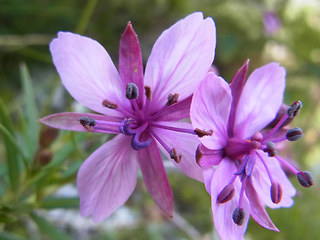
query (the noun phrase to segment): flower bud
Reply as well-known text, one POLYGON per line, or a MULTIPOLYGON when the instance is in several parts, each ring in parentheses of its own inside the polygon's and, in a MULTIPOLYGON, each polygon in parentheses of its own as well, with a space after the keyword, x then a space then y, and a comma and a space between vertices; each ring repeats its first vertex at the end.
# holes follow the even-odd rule
POLYGON ((243 209, 238 207, 234 210, 232 217, 234 222, 235 223, 239 226, 241 226, 243 224, 245 217, 245 213, 243 209))
POLYGON ((225 203, 231 200, 233 197, 235 193, 235 189, 233 184, 231 184, 233 183, 229 184, 222 189, 222 190, 219 194, 217 198, 217 203, 225 203))
POLYGON ((280 184, 276 182, 273 182, 271 186, 271 192, 270 190, 271 195, 271 199, 273 203, 277 204, 281 201, 282 197, 282 192, 283 194, 282 188, 280 184))
POLYGON ((313 177, 312 176, 310 172, 304 171, 300 171, 297 175, 298 180, 300 184, 304 187, 308 188, 312 186, 314 183, 313 177))
POLYGON ((298 128, 291 128, 293 129, 289 129, 286 134, 287 139, 290 141, 296 141, 302 137, 303 136, 303 132, 302 129, 298 128))
POLYGON ((126 95, 127 99, 131 100, 132 99, 137 99, 139 95, 139 90, 136 84, 132 83, 129 83, 126 88, 126 95))

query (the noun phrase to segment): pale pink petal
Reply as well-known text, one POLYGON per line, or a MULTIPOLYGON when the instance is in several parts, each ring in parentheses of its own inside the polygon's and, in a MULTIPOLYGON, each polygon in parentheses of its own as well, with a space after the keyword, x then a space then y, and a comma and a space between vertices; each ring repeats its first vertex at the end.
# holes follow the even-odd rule
POLYGON ((273 203, 270 196, 271 182, 264 166, 259 158, 256 159, 254 168, 252 172, 252 181, 253 185, 256 190, 259 197, 264 204, 271 208, 291 207, 294 202, 292 198, 296 194, 296 190, 288 179, 281 167, 277 159, 272 157, 268 157, 266 153, 259 151, 259 153, 265 160, 266 165, 267 165, 269 170, 272 175, 273 180, 281 185, 283 193, 281 201, 277 204, 273 203))
POLYGON ((128 83, 133 83, 137 85, 140 93, 137 100, 140 107, 144 98, 143 79, 143 70, 142 59, 139 41, 137 36, 132 27, 131 21, 129 22, 124 32, 121 37, 119 51, 119 71, 121 79, 126 87, 128 83))
POLYGON ((98 222, 108 217, 119 207, 125 203, 135 188, 138 168, 137 156, 137 152, 131 148, 131 138, 123 135, 119 135, 104 144, 92 154, 89 157, 82 165, 79 170, 77 178, 77 183, 80 200, 80 213, 84 216, 92 215, 94 221, 98 222))
MULTIPOLYGON (((88 132, 88 129, 84 127, 80 124, 80 118, 84 116, 97 120, 101 120, 113 122, 119 122, 123 119, 122 118, 104 115, 86 113, 62 112, 64 113, 60 113, 49 115, 43 118, 39 119, 39 123, 40 122, 49 126, 53 128, 56 128, 66 130, 85 132, 88 132)), ((114 131, 110 130, 110 133, 119 133, 119 131, 118 127, 109 127, 114 129, 114 131)))
POLYGON ((164 168, 160 152, 157 145, 155 139, 152 140, 149 146, 138 151, 138 158, 140 166, 145 183, 147 189, 153 199, 157 204, 164 212, 168 217, 172 217, 173 205, 173 196, 171 188, 164 168))
POLYGON ((54 63, 64 85, 71 95, 80 103, 97 112, 115 116, 119 116, 119 112, 105 107, 101 104, 104 100, 108 101, 119 106, 125 106, 129 109, 129 101, 125 101, 125 87, 121 81, 118 72, 108 54, 102 46, 96 41, 90 38, 67 32, 59 32, 58 37, 51 42, 50 49, 54 63))
POLYGON ((211 18, 203 19, 202 13, 198 12, 192 14, 181 20, 162 33, 156 42, 146 65, 145 78, 145 85, 150 87, 152 92, 152 100, 150 106, 152 110, 156 110, 165 105, 169 94, 179 94, 179 100, 181 101, 192 94, 197 86, 204 78, 209 70, 213 60, 216 41, 216 35, 215 24, 211 18))
POLYGON ((214 168, 212 167, 208 168, 203 168, 203 175, 205 187, 206 191, 211 195, 211 183, 214 171, 214 168))
MULTIPOLYGON (((156 133, 167 145, 171 149, 175 149, 178 156, 181 155, 181 160, 178 164, 172 159, 170 157, 168 152, 159 144, 159 146, 164 154, 171 160, 174 165, 182 171, 186 175, 199 181, 203 181, 203 177, 202 170, 196 162, 195 155, 197 147, 200 143, 198 139, 197 135, 192 135, 187 133, 183 133, 156 127, 152 127, 152 131, 156 133)), ((157 122, 157 124, 173 127, 188 129, 192 130, 192 124, 185 122, 157 122)))
POLYGON ((234 176, 236 169, 234 161, 230 160, 226 158, 218 165, 214 172, 211 185, 212 208, 215 226, 222 240, 244 240, 243 236, 246 230, 248 221, 250 216, 250 209, 248 201, 245 195, 243 197, 241 206, 244 210, 245 214, 245 218, 243 223, 240 227, 234 223, 232 218, 233 212, 238 206, 239 196, 241 185, 239 178, 234 181, 235 190, 235 194, 233 198, 229 201, 223 204, 217 203, 217 198, 219 194, 226 185, 229 184, 230 179, 234 176))
POLYGON ((231 103, 232 100, 231 93, 228 83, 221 78, 217 76, 212 73, 209 73, 204 81, 202 82, 194 93, 190 111, 190 117, 194 128, 197 128, 207 130, 212 130, 213 132, 212 136, 206 136, 199 139, 207 148, 216 150, 217 149, 222 149, 226 144, 228 138, 227 129, 227 121, 228 121, 231 103))
POLYGON ((246 83, 239 101, 236 113, 234 135, 244 139, 250 138, 255 132, 259 131, 269 124, 275 117, 282 104, 283 94, 285 87, 285 76, 287 71, 277 63, 273 62, 256 69, 249 77, 246 83))
POLYGON ((245 188, 247 198, 248 198, 250 204, 251 210, 250 212, 252 217, 258 224, 267 229, 279 232, 278 228, 274 225, 260 201, 259 197, 250 180, 247 180, 246 185, 246 190, 245 188))

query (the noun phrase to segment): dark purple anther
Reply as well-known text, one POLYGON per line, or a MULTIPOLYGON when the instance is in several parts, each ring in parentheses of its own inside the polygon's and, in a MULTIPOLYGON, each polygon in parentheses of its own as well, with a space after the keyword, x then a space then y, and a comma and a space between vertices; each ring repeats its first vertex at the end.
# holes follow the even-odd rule
POLYGON ((243 224, 245 217, 245 213, 243 209, 238 207, 234 210, 232 217, 232 218, 234 222, 235 223, 239 226, 241 226, 243 224))
POLYGON ((271 199, 273 203, 277 204, 281 201, 282 197, 282 192, 283 194, 282 188, 280 184, 276 182, 273 182, 271 186, 270 192, 271 196, 271 199))
POLYGON ((169 106, 170 106, 178 102, 179 94, 177 93, 173 94, 169 94, 168 97, 166 105, 169 106))
POLYGON ((170 155, 171 159, 173 159, 176 163, 180 163, 181 161, 181 157, 182 159, 181 155, 178 155, 175 148, 174 148, 170 151, 170 155))
POLYGON ((310 172, 306 171, 299 171, 301 172, 297 173, 297 177, 299 182, 302 186, 307 188, 311 187, 314 183, 313 177, 312 176, 310 172))
POLYGON ((289 117, 290 118, 294 118, 299 111, 302 107, 303 106, 301 101, 296 101, 288 108, 287 113, 289 117))
POLYGON ((227 202, 231 200, 233 197, 235 193, 235 189, 233 184, 231 184, 233 183, 229 184, 223 188, 221 192, 219 194, 217 198, 217 203, 218 203, 222 204, 227 202))
POLYGON ((302 137, 303 136, 303 132, 302 129, 298 128, 291 128, 293 129, 289 129, 286 134, 286 138, 290 141, 296 141, 302 137))
POLYGON ((107 100, 103 100, 102 105, 105 107, 112 109, 117 109, 118 108, 117 104, 111 102, 107 100))
POLYGON ((129 83, 126 88, 126 95, 127 99, 131 100, 133 99, 137 99, 139 95, 139 90, 136 84, 132 83, 129 83))
POLYGON ((213 132, 212 130, 202 130, 198 128, 197 127, 194 131, 200 138, 206 136, 212 136, 213 132))

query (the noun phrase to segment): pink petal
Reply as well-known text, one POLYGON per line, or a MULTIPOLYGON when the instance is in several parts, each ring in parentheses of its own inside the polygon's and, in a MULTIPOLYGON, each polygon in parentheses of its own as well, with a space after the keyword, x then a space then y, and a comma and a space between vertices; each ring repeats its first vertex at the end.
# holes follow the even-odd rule
POLYGON ((205 187, 206 191, 211 195, 211 183, 214 172, 214 168, 212 167, 208 168, 203 168, 203 175, 205 187))
POLYGON ((135 188, 138 168, 137 156, 136 152, 132 149, 130 144, 131 138, 123 135, 119 135, 107 142, 95 151, 82 165, 79 170, 77 178, 77 184, 79 192, 80 202, 80 209, 81 215, 85 216, 92 215, 94 221, 98 222, 108 217, 119 207, 125 203, 135 188))
POLYGON ((275 117, 282 103, 285 86, 285 69, 278 64, 280 63, 270 63, 255 70, 249 77, 246 83, 239 101, 235 121, 235 130, 234 132, 235 136, 246 139, 250 137, 255 133, 259 131, 269 124, 275 117))
POLYGON ((181 20, 162 33, 156 42, 146 65, 145 78, 145 85, 151 87, 152 95, 151 110, 156 110, 165 105, 169 94, 179 94, 179 102, 192 94, 197 85, 203 80, 209 70, 213 60, 216 41, 216 35, 215 24, 211 18, 203 19, 202 13, 198 12, 192 14, 181 20))
MULTIPOLYGON (((98 120, 102 120, 114 122, 119 122, 123 119, 120 118, 111 116, 94 114, 84 113, 64 112, 65 113, 60 113, 49 115, 41 119, 38 121, 49 126, 55 128, 66 130, 85 132, 89 131, 84 127, 81 125, 79 121, 81 117, 86 116, 93 119, 98 120)), ((114 131, 110 131, 110 133, 119 133, 118 127, 114 127, 114 131)))
POLYGON ((248 59, 244 64, 237 72, 234 76, 230 84, 230 87, 232 95, 232 101, 228 123, 228 133, 231 138, 233 136, 234 126, 235 116, 238 104, 245 82, 247 76, 247 72, 249 63, 248 59))
POLYGON ((155 139, 153 139, 149 146, 138 151, 138 158, 140 166, 145 183, 146 187, 153 199, 157 204, 164 212, 168 217, 172 217, 173 205, 173 196, 171 188, 164 168, 160 152, 156 143, 155 139))
POLYGON ((129 22, 122 36, 120 41, 119 54, 119 67, 120 77, 123 82, 125 86, 130 83, 134 83, 138 86, 139 92, 139 96, 137 100, 140 106, 144 97, 143 78, 143 70, 142 59, 139 41, 137 36, 132 27, 131 21, 129 22))
POLYGON ((174 121, 179 120, 190 117, 190 107, 192 99, 192 96, 190 96, 188 97, 182 101, 180 101, 177 103, 164 109, 160 117, 156 119, 159 121, 174 121))
POLYGON ((215 227, 220 236, 222 240, 239 240, 244 239, 243 236, 246 230, 248 221, 250 216, 250 209, 248 201, 245 195, 243 197, 241 206, 244 210, 245 214, 245 218, 243 223, 240 227, 234 223, 232 217, 233 211, 238 207, 239 196, 241 185, 239 178, 234 181, 235 190, 235 194, 233 198, 229 201, 223 204, 217 203, 217 198, 219 194, 226 185, 229 184, 230 179, 231 179, 236 171, 235 162, 228 159, 224 159, 218 166, 215 170, 212 180, 211 185, 212 208, 213 214, 215 227))
POLYGON ((278 228, 274 225, 263 206, 262 205, 259 199, 259 197, 250 180, 248 180, 246 184, 246 195, 249 201, 251 209, 251 213, 250 211, 252 217, 258 224, 267 229, 279 232, 278 228))
POLYGON ((217 149, 222 149, 226 144, 228 138, 227 129, 227 121, 228 121, 231 103, 232 100, 231 93, 228 83, 223 80, 222 78, 217 76, 212 73, 209 73, 206 78, 199 86, 195 92, 193 98, 190 111, 190 115, 193 127, 206 130, 213 130, 213 135, 200 138, 201 143, 210 149, 216 150, 217 149))
MULTIPOLYGON (((197 147, 200 143, 197 136, 186 133, 183 133, 164 129, 153 127, 152 130, 154 132, 167 144, 170 149, 174 148, 179 156, 181 154, 181 161, 178 163, 171 159, 167 151, 159 144, 159 146, 166 157, 171 160, 171 162, 185 174, 190 177, 195 179, 199 181, 203 181, 203 175, 202 170, 196 162, 195 158, 195 154, 197 147)), ((156 122, 160 124, 168 126, 188 129, 192 129, 192 125, 190 123, 182 122, 156 122)))
POLYGON ((71 95, 80 103, 97 112, 114 116, 119 116, 119 112, 105 107, 101 103, 106 100, 120 106, 124 105, 129 109, 129 101, 123 101, 125 98, 125 87, 120 80, 118 72, 108 54, 102 46, 97 41, 90 39, 90 38, 67 32, 59 32, 58 37, 51 42, 50 49, 54 63, 64 85, 71 95))
POLYGON ((252 174, 252 183, 257 192, 262 202, 271 208, 290 207, 294 204, 292 197, 296 195, 296 190, 288 179, 281 167, 277 159, 272 157, 268 157, 266 153, 259 151, 259 154, 264 158, 270 172, 271 172, 273 181, 274 181, 280 184, 283 192, 281 201, 277 204, 273 203, 271 199, 270 193, 271 183, 269 177, 265 168, 261 161, 257 158, 252 174))

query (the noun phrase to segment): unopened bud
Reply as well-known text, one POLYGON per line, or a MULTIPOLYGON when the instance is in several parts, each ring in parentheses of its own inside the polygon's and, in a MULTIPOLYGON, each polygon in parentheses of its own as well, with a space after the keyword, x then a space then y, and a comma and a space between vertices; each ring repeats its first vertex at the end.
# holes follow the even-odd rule
POLYGON ((281 201, 282 197, 282 192, 283 194, 282 188, 280 184, 276 182, 273 182, 271 186, 270 195, 271 193, 271 199, 273 203, 277 204, 281 201))
POLYGON ((304 187, 308 188, 312 186, 314 183, 313 177, 312 176, 310 172, 306 171, 300 171, 297 175, 298 180, 300 184, 304 187))
POLYGON ((287 113, 289 117, 290 118, 294 118, 302 107, 303 106, 301 101, 296 101, 288 108, 287 113))
POLYGON ((296 141, 302 137, 303 136, 303 132, 302 129, 298 128, 291 128, 293 129, 289 129, 286 134, 287 139, 290 141, 296 141))
POLYGON ((132 83, 129 83, 126 88, 126 95, 127 99, 131 100, 132 99, 137 99, 139 95, 139 90, 136 84, 132 83))
POLYGON ((233 184, 231 184, 233 183, 229 184, 223 188, 221 192, 219 194, 217 198, 217 203, 221 203, 219 204, 225 203, 231 200, 233 197, 235 193, 235 189, 233 184))
POLYGON ((241 226, 243 224, 245 217, 245 213, 243 209, 238 207, 234 210, 232 217, 234 222, 235 223, 239 226, 241 226))

